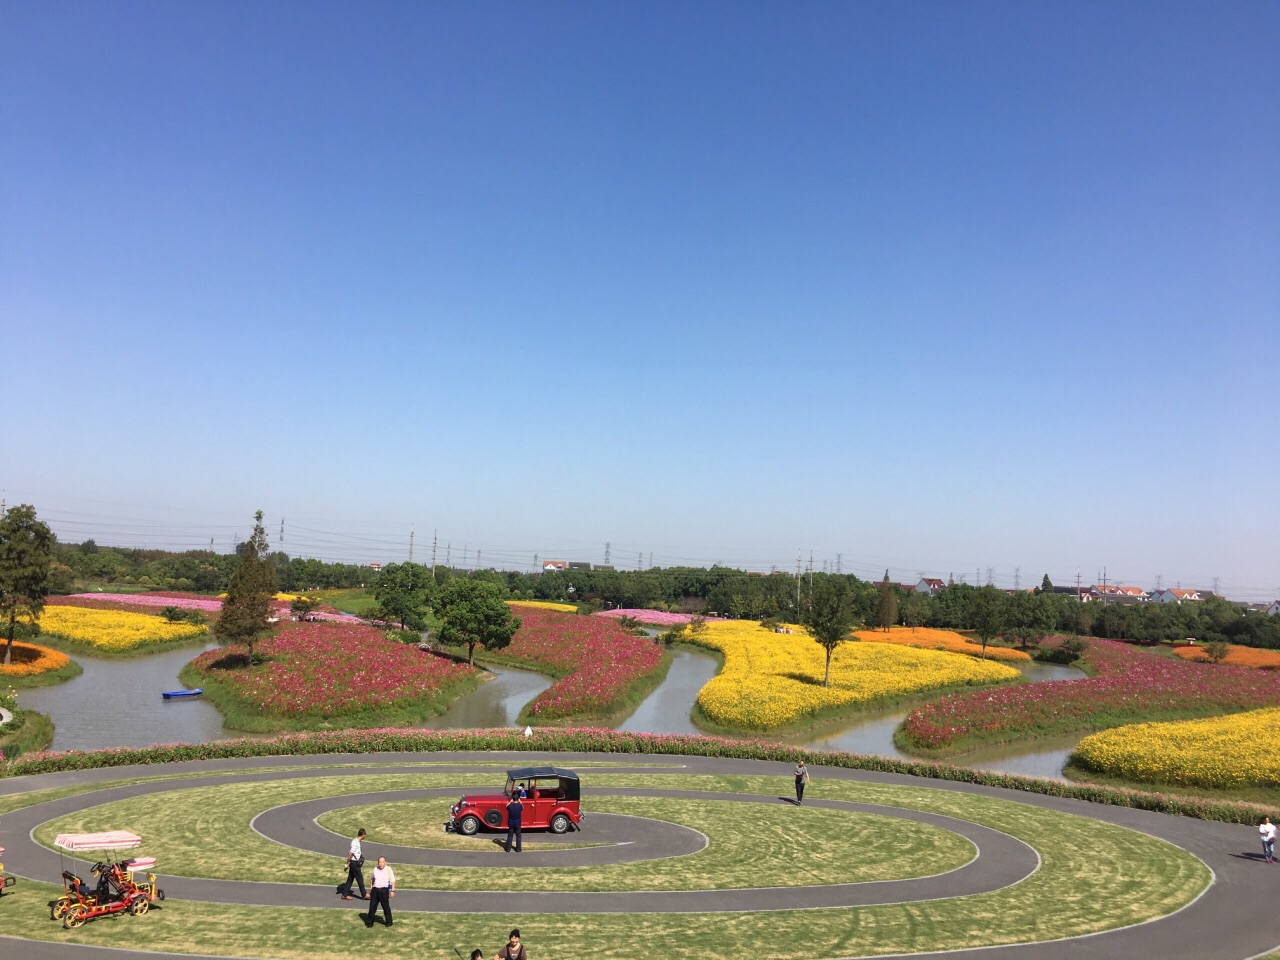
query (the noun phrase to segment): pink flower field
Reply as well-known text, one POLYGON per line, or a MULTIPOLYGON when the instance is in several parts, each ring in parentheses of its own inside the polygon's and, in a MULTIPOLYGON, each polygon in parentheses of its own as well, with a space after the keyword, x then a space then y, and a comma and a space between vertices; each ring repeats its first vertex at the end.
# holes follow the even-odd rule
POLYGON ((47 598, 47 603, 101 609, 131 609, 141 612, 153 613, 165 607, 173 607, 198 610, 205 613, 216 614, 221 611, 222 601, 218 598, 176 593, 144 593, 134 594, 88 593, 47 598))
POLYGON ((1000 742, 1024 737, 1106 729, 1133 722, 1211 716, 1280 705, 1280 674, 1248 668, 1185 662, 1162 657, 1117 641, 1090 638, 1085 660, 1097 675, 1086 679, 1015 686, 947 696, 914 710, 903 723, 910 742, 927 749, 943 749, 968 742, 1000 742))
MULTIPOLYGON (((629 618, 645 624, 668 627, 686 625, 692 621, 694 615, 635 608, 621 608, 597 612, 594 616, 615 619, 629 618)), ((705 617, 706 622, 712 622, 722 619, 714 617, 705 617)))
POLYGON ((245 652, 241 646, 204 652, 191 663, 198 675, 233 689, 243 700, 262 711, 282 718, 339 716, 403 705, 434 696, 450 685, 475 673, 472 667, 428 654, 388 639, 377 629, 364 625, 321 623, 289 624, 276 635, 257 644, 257 651, 268 661, 252 668, 219 666, 231 652, 245 652))
POLYGON ((535 699, 527 709, 532 718, 547 720, 594 713, 604 713, 611 709, 633 683, 657 669, 662 659, 661 647, 649 640, 632 636, 608 619, 516 606, 513 611, 523 623, 503 653, 565 675, 535 699))

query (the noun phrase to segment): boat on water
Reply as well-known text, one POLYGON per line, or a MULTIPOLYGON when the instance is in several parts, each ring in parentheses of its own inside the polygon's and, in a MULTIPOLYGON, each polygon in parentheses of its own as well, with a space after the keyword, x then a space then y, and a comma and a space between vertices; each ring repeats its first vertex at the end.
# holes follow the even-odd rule
POLYGON ((203 692, 203 688, 195 688, 176 691, 163 692, 162 697, 166 700, 181 699, 200 696, 203 692))

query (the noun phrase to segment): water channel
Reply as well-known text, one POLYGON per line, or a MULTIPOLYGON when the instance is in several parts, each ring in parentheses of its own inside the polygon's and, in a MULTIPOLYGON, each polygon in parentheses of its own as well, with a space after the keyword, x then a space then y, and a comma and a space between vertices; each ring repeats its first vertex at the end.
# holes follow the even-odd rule
MULTIPOLYGON (((85 672, 65 684, 18 692, 19 706, 48 715, 55 723, 53 750, 86 749, 120 746, 143 746, 158 742, 204 742, 241 734, 224 730, 221 713, 209 703, 197 699, 165 701, 160 692, 182 688, 177 672, 199 652, 189 647, 141 658, 115 660, 76 655, 85 672)), ((699 689, 715 675, 719 665, 713 656, 678 647, 672 650, 672 665, 666 678, 617 729, 624 731, 697 735, 690 716, 699 689)), ((506 667, 492 668, 495 678, 458 700, 449 710, 423 725, 427 729, 493 728, 512 725, 523 707, 553 682, 537 673, 506 667)), ((897 710, 868 714, 788 738, 799 746, 910 759, 893 744, 893 733, 908 711, 897 710)), ((991 750, 957 761, 981 770, 1058 778, 1075 741, 991 750)), ((1072 667, 1033 663, 1022 668, 1030 682, 1048 682, 1081 678, 1084 673, 1072 667)))

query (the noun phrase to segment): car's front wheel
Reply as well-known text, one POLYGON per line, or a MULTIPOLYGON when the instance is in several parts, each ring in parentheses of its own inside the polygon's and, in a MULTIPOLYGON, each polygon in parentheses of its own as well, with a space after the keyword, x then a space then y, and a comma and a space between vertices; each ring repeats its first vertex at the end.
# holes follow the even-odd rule
POLYGON ((564 834, 569 830, 571 823, 570 819, 565 813, 558 813, 550 820, 550 829, 553 834, 564 834))
POLYGON ((473 836, 477 834, 480 828, 480 821, 475 815, 467 815, 460 820, 458 827, 460 833, 467 836, 473 836))

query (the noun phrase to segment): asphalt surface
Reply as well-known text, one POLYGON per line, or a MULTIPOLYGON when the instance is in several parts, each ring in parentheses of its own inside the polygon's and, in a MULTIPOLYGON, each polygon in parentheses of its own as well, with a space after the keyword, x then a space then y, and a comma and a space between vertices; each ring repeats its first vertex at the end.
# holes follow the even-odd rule
MULTIPOLYGON (((946 952, 948 956, 997 960, 1082 960, 1159 957, 1163 960, 1248 960, 1280 947, 1280 866, 1261 861, 1255 828, 1207 822, 995 788, 863 771, 814 767, 815 778, 903 784, 1000 797, 1119 824, 1170 841, 1205 861, 1215 877, 1203 896, 1173 915, 1132 927, 1067 940, 946 952)), ((396 910, 501 914, 754 911, 870 905, 954 897, 1007 887, 1038 869, 1038 854, 1013 837, 974 824, 922 812, 813 798, 806 806, 877 813, 934 824, 969 838, 980 852, 969 864, 939 876, 873 883, 716 891, 584 893, 397 891, 396 910)), ((0 795, 72 784, 103 782, 172 772, 233 774, 121 786, 26 808, 0 817, 7 871, 51 881, 60 874, 59 855, 32 842, 30 832, 39 824, 92 804, 208 784, 381 772, 474 773, 477 768, 534 763, 530 754, 384 754, 374 756, 272 757, 61 773, 0 781, 0 795), (299 766, 318 763, 355 765, 330 769, 262 772, 254 768, 299 766), (433 766, 403 766, 427 759, 433 766)), ((647 819, 589 813, 582 833, 568 835, 570 841, 607 841, 607 846, 523 853, 520 867, 631 862, 696 852, 706 841, 697 831, 647 819)), ((456 788, 340 796, 288 804, 261 813, 253 827, 274 841, 342 858, 348 841, 315 824, 321 812, 343 806, 424 796, 454 796, 456 788)), ((773 775, 789 793, 791 766, 772 762, 708 758, 648 756, 631 768, 612 767, 606 772, 639 772, 672 776, 672 789, 624 790, 588 787, 590 794, 687 798, 728 803, 759 803, 762 798, 679 789, 682 774, 773 775)), ((170 899, 301 907, 365 905, 335 899, 336 878, 321 885, 255 883, 165 876, 159 881, 170 899)), ((0 927, 5 954, 35 960, 154 960, 156 953, 47 943, 6 937, 0 927)), ((366 857, 386 854, 391 862, 465 866, 494 864, 494 854, 366 845, 366 857)), ((550 759, 562 767, 587 762, 627 763, 626 756, 593 754, 553 754, 550 759)), ((764 801, 790 805, 789 796, 764 801)))

